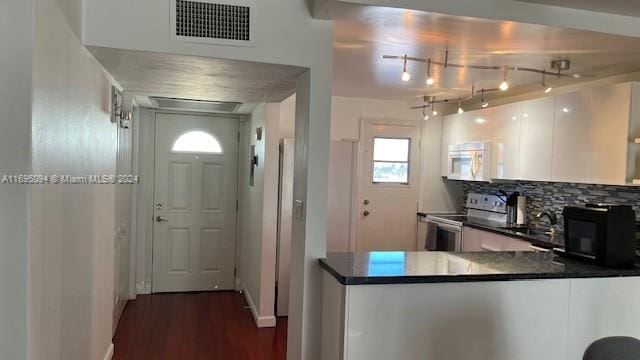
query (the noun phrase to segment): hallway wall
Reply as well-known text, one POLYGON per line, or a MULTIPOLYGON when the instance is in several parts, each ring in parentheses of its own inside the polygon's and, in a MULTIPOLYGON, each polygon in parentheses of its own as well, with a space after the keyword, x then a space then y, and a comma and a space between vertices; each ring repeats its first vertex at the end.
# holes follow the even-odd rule
MULTIPOLYGON (((111 346, 114 270, 113 265, 115 202, 115 185, 57 185, 33 185, 30 199, 31 229, 29 289, 30 304, 29 321, 31 359, 64 360, 102 360, 111 346)), ((81 44, 55 0, 36 0, 36 16, 33 79, 32 170, 34 174, 64 175, 68 174, 73 176, 114 174, 117 145, 117 126, 110 121, 110 92, 113 80, 81 44)))
MULTIPOLYGON (((31 92, 32 55, 34 18, 33 13, 34 2, 30 0, 10 0, 0 2, 0 43, 3 47, 0 56, 0 102, 0 176, 16 174, 28 174, 30 170, 31 92)), ((27 323, 28 223, 28 186, 24 185, 0 183, 0 246, 0 355, 0 359, 10 359, 21 360, 27 358, 27 323)))
POLYGON ((279 153, 278 148, 278 137, 279 105, 269 103, 259 105, 241 126, 239 186, 239 195, 240 209, 238 223, 238 236, 240 257, 238 266, 240 279, 257 325, 261 327, 276 326, 274 309, 275 299, 276 239, 279 153), (249 183, 250 145, 255 145, 255 153, 258 157, 258 164, 255 168, 253 187, 249 183), (262 128, 262 140, 256 140, 256 128, 262 128))

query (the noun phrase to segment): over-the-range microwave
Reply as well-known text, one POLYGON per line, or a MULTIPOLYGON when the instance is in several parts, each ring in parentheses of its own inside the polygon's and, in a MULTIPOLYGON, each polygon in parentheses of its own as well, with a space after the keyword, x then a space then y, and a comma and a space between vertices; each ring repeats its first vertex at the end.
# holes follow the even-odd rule
POLYGON ((448 179, 458 180, 479 181, 489 181, 491 176, 491 142, 472 142, 453 145, 449 145, 448 168, 448 179))

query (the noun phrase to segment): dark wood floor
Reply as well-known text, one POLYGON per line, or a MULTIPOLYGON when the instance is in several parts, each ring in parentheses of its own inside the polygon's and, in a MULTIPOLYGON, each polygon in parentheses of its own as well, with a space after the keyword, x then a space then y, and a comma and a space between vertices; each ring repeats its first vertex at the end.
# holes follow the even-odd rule
POLYGON ((144 295, 129 303, 125 309, 114 338, 115 352, 113 360, 184 359, 258 360, 286 360, 286 347, 287 327, 286 318, 278 319, 276 328, 257 329, 242 294, 233 292, 209 292, 202 293, 144 295))

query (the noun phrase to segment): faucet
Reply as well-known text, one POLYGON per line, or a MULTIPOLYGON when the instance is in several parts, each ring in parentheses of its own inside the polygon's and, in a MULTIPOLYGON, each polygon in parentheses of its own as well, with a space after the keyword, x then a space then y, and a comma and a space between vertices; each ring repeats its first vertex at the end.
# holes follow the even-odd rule
POLYGON ((556 234, 556 230, 553 226, 557 224, 557 215, 553 212, 549 212, 545 211, 537 214, 535 217, 539 219, 546 216, 549 220, 551 226, 550 228, 549 235, 553 235, 552 236, 556 234))

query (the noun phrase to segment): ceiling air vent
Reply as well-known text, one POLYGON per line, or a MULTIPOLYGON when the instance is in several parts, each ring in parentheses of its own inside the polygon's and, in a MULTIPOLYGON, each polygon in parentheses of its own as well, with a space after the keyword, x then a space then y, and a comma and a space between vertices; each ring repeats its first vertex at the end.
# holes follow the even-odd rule
POLYGON ((204 101, 185 99, 154 97, 152 99, 158 109, 182 111, 199 112, 226 113, 233 113, 242 104, 234 102, 226 102, 204 101))
POLYGON ((195 1, 181 0, 171 0, 171 6, 172 36, 175 40, 237 46, 254 46, 254 16, 253 5, 250 0, 241 1, 227 0, 199 0, 195 1))

